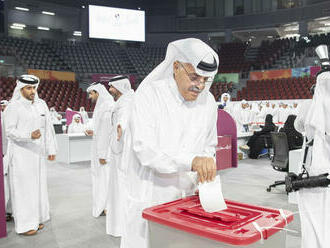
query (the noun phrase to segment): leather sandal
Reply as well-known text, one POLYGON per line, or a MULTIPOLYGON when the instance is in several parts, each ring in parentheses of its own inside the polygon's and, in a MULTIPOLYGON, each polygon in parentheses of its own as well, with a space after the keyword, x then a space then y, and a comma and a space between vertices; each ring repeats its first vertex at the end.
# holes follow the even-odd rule
POLYGON ((37 230, 32 230, 25 232, 20 235, 28 236, 32 236, 37 234, 37 230))

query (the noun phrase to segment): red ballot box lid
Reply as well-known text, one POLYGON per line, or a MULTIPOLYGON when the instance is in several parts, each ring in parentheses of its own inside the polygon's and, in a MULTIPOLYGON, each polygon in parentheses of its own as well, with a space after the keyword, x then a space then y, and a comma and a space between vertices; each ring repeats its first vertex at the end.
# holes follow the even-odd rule
POLYGON ((261 239, 261 235, 252 222, 256 222, 262 230, 263 236, 263 240, 278 232, 293 220, 293 213, 283 210, 286 218, 282 217, 278 209, 269 208, 257 206, 226 200, 227 209, 222 211, 212 213, 208 213, 203 210, 200 204, 198 196, 191 196, 186 198, 145 209, 143 212, 143 218, 164 225, 197 235, 232 245, 247 245, 255 243, 261 239))

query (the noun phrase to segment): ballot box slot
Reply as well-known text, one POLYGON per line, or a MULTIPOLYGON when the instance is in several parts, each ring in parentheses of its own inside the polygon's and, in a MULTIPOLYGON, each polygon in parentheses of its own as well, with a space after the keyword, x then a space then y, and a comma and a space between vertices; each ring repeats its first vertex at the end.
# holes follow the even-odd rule
POLYGON ((178 208, 175 212, 176 215, 180 216, 180 218, 187 218, 196 223, 206 223, 210 226, 226 229, 236 229, 250 222, 254 221, 262 216, 261 212, 256 211, 246 210, 229 206, 228 209, 217 212, 209 213, 204 211, 202 207, 199 204, 191 207, 182 207, 178 208))

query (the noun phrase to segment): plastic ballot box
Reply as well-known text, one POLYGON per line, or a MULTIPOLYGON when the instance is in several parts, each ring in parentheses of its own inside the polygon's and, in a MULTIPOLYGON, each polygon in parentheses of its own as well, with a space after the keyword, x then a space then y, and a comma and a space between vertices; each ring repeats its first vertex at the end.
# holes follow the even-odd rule
POLYGON ((149 208, 143 211, 143 218, 149 221, 150 234, 150 242, 151 248, 205 248, 236 247, 245 247, 252 248, 261 247, 276 248, 285 247, 286 232, 281 229, 293 220, 293 214, 287 211, 257 206, 226 200, 227 209, 222 211, 212 213, 208 213, 203 210, 200 204, 198 196, 191 196, 186 198, 149 208))

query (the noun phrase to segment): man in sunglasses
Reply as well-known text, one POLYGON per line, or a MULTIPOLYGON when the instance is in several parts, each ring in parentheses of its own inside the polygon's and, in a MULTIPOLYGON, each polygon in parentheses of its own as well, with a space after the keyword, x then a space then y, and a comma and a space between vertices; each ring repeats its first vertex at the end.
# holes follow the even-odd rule
POLYGON ((137 90, 133 100, 131 116, 124 138, 124 144, 122 161, 123 169, 127 176, 127 202, 125 212, 125 231, 121 241, 121 248, 135 247, 144 248, 148 247, 148 227, 142 216, 143 209, 152 206, 181 198, 186 195, 193 194, 197 180, 197 175, 200 182, 212 181, 216 177, 215 152, 215 147, 217 143, 217 106, 214 98, 209 91, 212 80, 218 69, 218 56, 208 45, 197 39, 190 38, 171 42, 168 46, 165 60, 159 65, 146 77, 137 90))

